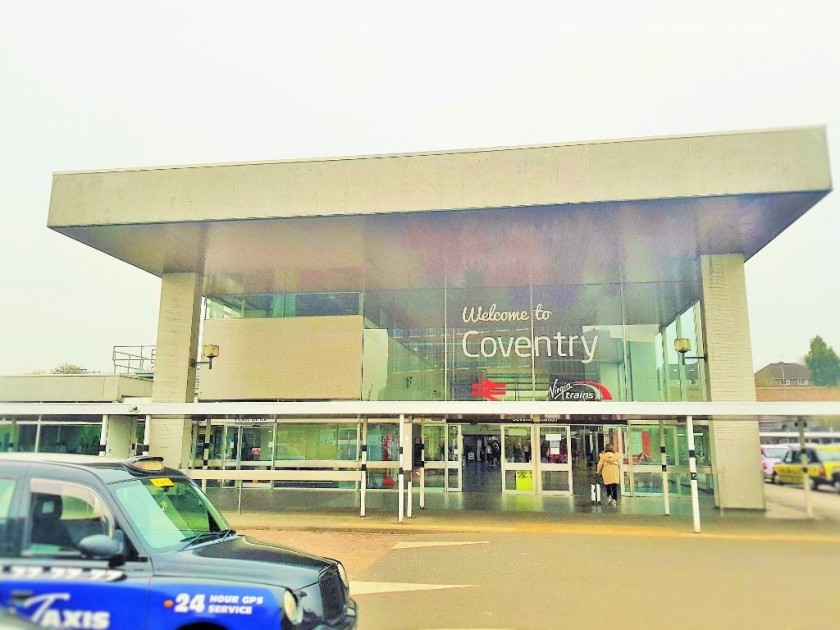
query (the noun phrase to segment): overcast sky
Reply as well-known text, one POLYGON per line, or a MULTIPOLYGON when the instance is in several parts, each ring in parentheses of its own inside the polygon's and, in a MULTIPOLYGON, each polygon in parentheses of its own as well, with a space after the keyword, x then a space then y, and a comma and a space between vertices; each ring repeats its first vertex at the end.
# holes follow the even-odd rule
MULTIPOLYGON (((840 4, 836 0, 659 2, 377 2, 157 2, 0 0, 0 265, 3 293, 0 315, 0 374, 25 373, 71 361, 93 370, 112 371, 111 346, 155 343, 160 280, 45 228, 53 171, 458 149, 826 124, 835 183, 840 162, 840 4)), ((799 361, 816 333, 840 352, 840 193, 834 192, 746 264, 755 367, 777 360, 799 361)))

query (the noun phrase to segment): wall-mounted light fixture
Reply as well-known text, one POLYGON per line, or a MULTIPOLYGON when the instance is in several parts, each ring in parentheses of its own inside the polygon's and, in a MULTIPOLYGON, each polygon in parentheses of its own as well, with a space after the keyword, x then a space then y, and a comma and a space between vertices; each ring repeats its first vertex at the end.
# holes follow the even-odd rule
POLYGON ((697 356, 686 356, 687 353, 690 352, 692 347, 691 340, 687 338, 680 337, 674 339, 674 349, 681 355, 683 359, 698 359, 707 360, 707 355, 697 356))
POLYGON ((197 361, 194 359, 190 359, 190 367, 196 368, 199 365, 208 365, 208 369, 212 369, 212 363, 213 359, 218 357, 220 353, 219 346, 212 344, 204 344, 202 348, 202 355, 209 360, 205 361, 197 361))

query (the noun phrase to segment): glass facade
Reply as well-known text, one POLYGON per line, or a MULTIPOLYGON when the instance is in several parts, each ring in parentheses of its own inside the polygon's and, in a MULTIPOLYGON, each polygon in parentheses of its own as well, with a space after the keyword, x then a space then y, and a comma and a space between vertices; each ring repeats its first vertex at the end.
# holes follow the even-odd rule
MULTIPOLYGON (((625 492, 636 495, 661 494, 663 490, 662 483, 660 443, 664 444, 669 475, 668 480, 670 492, 677 495, 688 494, 690 480, 688 472, 689 460, 687 435, 685 425, 675 426, 669 423, 662 427, 664 438, 660 435, 660 425, 632 425, 627 428, 626 434, 624 458, 624 484, 625 492)), ((708 425, 699 423, 694 426, 695 449, 700 492, 713 492, 714 482, 712 470, 710 429, 708 425)))
POLYGON ((689 337, 693 348, 699 348, 699 300, 691 301, 664 324, 660 324, 661 311, 653 306, 668 292, 690 295, 691 284, 676 289, 668 284, 610 284, 590 285, 491 287, 463 287, 319 294, 302 296, 208 296, 206 309, 209 317, 312 317, 363 312, 363 364, 360 400, 633 400, 637 401, 704 400, 705 391, 700 360, 681 356, 672 348, 675 337, 689 337), (289 304, 305 304, 306 311, 290 310, 289 304))
MULTIPOLYGON (((586 400, 659 401, 704 399, 703 365, 675 354, 672 340, 680 335, 693 341, 691 356, 703 355, 700 307, 702 293, 691 204, 679 212, 661 203, 631 203, 462 211, 425 212, 307 220, 304 225, 332 235, 331 256, 294 256, 298 243, 281 239, 270 272, 257 271, 208 277, 206 307, 207 318, 289 318, 362 315, 362 375, 358 390, 359 400, 586 400)), ((342 357, 335 356, 335 369, 341 369, 342 357)))
POLYGON ((318 316, 355 315, 360 314, 360 292, 333 292, 331 293, 310 293, 235 295, 211 295, 206 297, 206 317, 212 319, 267 318, 305 317, 318 316))
MULTIPOLYGON (((257 424, 238 422, 211 424, 208 459, 213 467, 229 468, 244 467, 261 467, 313 460, 356 461, 358 454, 357 427, 355 423, 278 423, 268 421, 257 424)), ((201 467, 206 437, 206 427, 204 422, 193 422, 194 446, 194 465, 201 467)))
POLYGON ((0 421, 0 451, 63 453, 94 455, 99 452, 102 423, 102 416, 68 416, 52 415, 41 420, 30 418, 22 418, 17 421, 0 421))

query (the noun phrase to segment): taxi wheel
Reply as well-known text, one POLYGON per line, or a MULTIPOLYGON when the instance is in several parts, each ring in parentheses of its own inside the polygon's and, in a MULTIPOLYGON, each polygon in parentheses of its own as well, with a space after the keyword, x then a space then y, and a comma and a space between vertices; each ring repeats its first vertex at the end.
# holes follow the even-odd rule
POLYGON ((778 485, 780 486, 784 484, 780 481, 778 474, 774 471, 772 475, 771 481, 774 485, 778 485))
POLYGON ((816 479, 811 479, 810 486, 811 484, 811 489, 815 491, 818 490, 820 485, 816 479))

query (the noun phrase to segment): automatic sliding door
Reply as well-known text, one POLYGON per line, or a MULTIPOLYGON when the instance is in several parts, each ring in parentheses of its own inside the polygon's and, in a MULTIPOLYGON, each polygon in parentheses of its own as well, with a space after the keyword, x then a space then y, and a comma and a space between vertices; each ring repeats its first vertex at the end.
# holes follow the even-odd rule
POLYGON ((536 489, 534 482, 534 464, 532 454, 533 437, 532 432, 532 425, 502 425, 502 492, 522 492, 533 493, 536 489))
POLYGON ((573 478, 570 443, 570 427, 557 425, 542 425, 534 428, 539 432, 539 488, 541 492, 571 495, 573 491, 573 478))
POLYGON ((440 488, 446 491, 462 492, 462 470, 461 466, 462 436, 460 425, 455 424, 437 423, 426 422, 423 427, 425 485, 427 489, 440 488))

